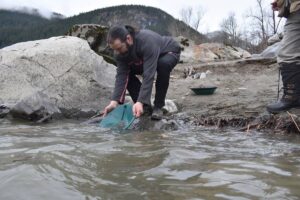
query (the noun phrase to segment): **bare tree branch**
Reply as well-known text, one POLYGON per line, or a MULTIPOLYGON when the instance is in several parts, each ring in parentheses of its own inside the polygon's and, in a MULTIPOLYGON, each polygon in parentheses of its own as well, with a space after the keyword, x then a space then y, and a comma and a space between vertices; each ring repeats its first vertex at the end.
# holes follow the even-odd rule
POLYGON ((182 21, 188 25, 190 25, 192 17, 192 13, 193 9, 192 7, 188 7, 186 8, 182 8, 180 12, 182 21))
POLYGON ((198 30, 200 24, 203 17, 205 13, 205 11, 203 7, 200 6, 196 9, 194 9, 191 7, 182 8, 180 12, 181 20, 188 25, 196 30, 198 30))
POLYGON ((196 12, 194 21, 193 22, 192 27, 196 30, 198 30, 200 24, 203 17, 205 13, 205 11, 203 7, 199 6, 197 10, 194 12, 196 12))
POLYGON ((272 27, 270 24, 270 16, 269 16, 267 11, 272 9, 271 8, 270 5, 267 9, 265 8, 264 7, 264 0, 256 0, 256 4, 257 10, 256 8, 254 13, 252 9, 250 9, 248 14, 247 17, 251 19, 252 29, 251 31, 258 37, 258 45, 262 47, 260 48, 263 49, 267 46, 267 41, 270 36, 272 31, 271 28, 272 27))

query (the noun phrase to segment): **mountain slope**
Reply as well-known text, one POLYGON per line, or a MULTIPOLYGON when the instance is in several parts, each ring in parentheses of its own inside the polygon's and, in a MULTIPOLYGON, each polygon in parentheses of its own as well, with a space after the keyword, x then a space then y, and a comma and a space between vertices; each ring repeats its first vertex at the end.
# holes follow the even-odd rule
POLYGON ((36 39, 39 38, 31 34, 31 30, 37 27, 42 26, 42 24, 48 23, 49 20, 45 19, 40 16, 30 14, 22 13, 14 11, 0 10, 0 47, 6 46, 13 43, 20 41, 23 41, 36 39))
POLYGON ((121 6, 117 6, 94 10, 94 11, 83 13, 69 18, 49 20, 39 16, 9 11, 0 10, 0 48, 17 42, 47 38, 54 36, 63 35, 75 24, 98 24, 106 26, 125 24, 131 25, 141 29, 145 28, 153 30, 163 35, 177 36, 181 35, 197 42, 206 41, 206 37, 180 21, 173 18, 172 16, 161 10, 156 8, 136 5, 123 5, 121 6))

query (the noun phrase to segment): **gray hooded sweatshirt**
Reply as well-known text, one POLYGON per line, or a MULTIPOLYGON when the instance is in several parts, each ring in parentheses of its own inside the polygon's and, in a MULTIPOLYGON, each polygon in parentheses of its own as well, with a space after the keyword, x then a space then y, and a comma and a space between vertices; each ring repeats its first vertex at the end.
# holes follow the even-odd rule
POLYGON ((150 101, 151 97, 152 87, 156 72, 158 60, 160 56, 170 52, 176 53, 180 53, 180 46, 172 37, 162 36, 152 31, 148 30, 142 30, 135 33, 133 37, 134 44, 130 48, 126 55, 115 55, 117 63, 117 71, 114 91, 112 96, 112 100, 122 103, 124 102, 125 95, 128 82, 129 74, 133 67, 137 66, 137 65, 141 67, 142 75, 143 79, 139 94, 137 101, 146 104, 150 105, 150 101))

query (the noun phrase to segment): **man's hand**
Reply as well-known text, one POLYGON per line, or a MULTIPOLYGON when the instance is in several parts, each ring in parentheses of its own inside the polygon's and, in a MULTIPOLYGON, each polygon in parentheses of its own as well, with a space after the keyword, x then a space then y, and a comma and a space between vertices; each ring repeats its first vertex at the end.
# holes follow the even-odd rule
POLYGON ((139 117, 143 114, 143 104, 140 102, 136 102, 133 106, 132 110, 133 108, 133 115, 138 118, 139 117))
POLYGON ((118 102, 116 101, 111 101, 109 105, 105 107, 105 108, 103 112, 103 116, 105 116, 115 108, 118 106, 118 102))

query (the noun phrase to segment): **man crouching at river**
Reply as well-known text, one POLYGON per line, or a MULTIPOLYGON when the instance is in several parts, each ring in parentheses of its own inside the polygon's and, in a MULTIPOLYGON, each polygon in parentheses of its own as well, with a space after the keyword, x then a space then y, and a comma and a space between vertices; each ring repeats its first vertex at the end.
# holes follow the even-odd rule
POLYGON ((116 108, 118 104, 123 104, 125 99, 126 88, 134 103, 133 108, 133 113, 135 117, 139 117, 143 114, 144 110, 151 111, 151 98, 152 88, 156 72, 157 72, 156 84, 155 85, 156 90, 153 110, 151 118, 157 120, 161 119, 163 115, 162 107, 165 105, 165 99, 169 84, 170 74, 172 70, 179 61, 180 53, 180 47, 178 43, 170 37, 161 36, 153 31, 145 30, 135 31, 133 27, 127 26, 115 26, 110 29, 108 33, 107 41, 110 47, 114 50, 114 54, 117 64, 117 71, 114 90, 109 105, 104 108, 104 115, 116 108), (136 76, 137 75, 142 75, 143 79, 142 84, 136 76))

